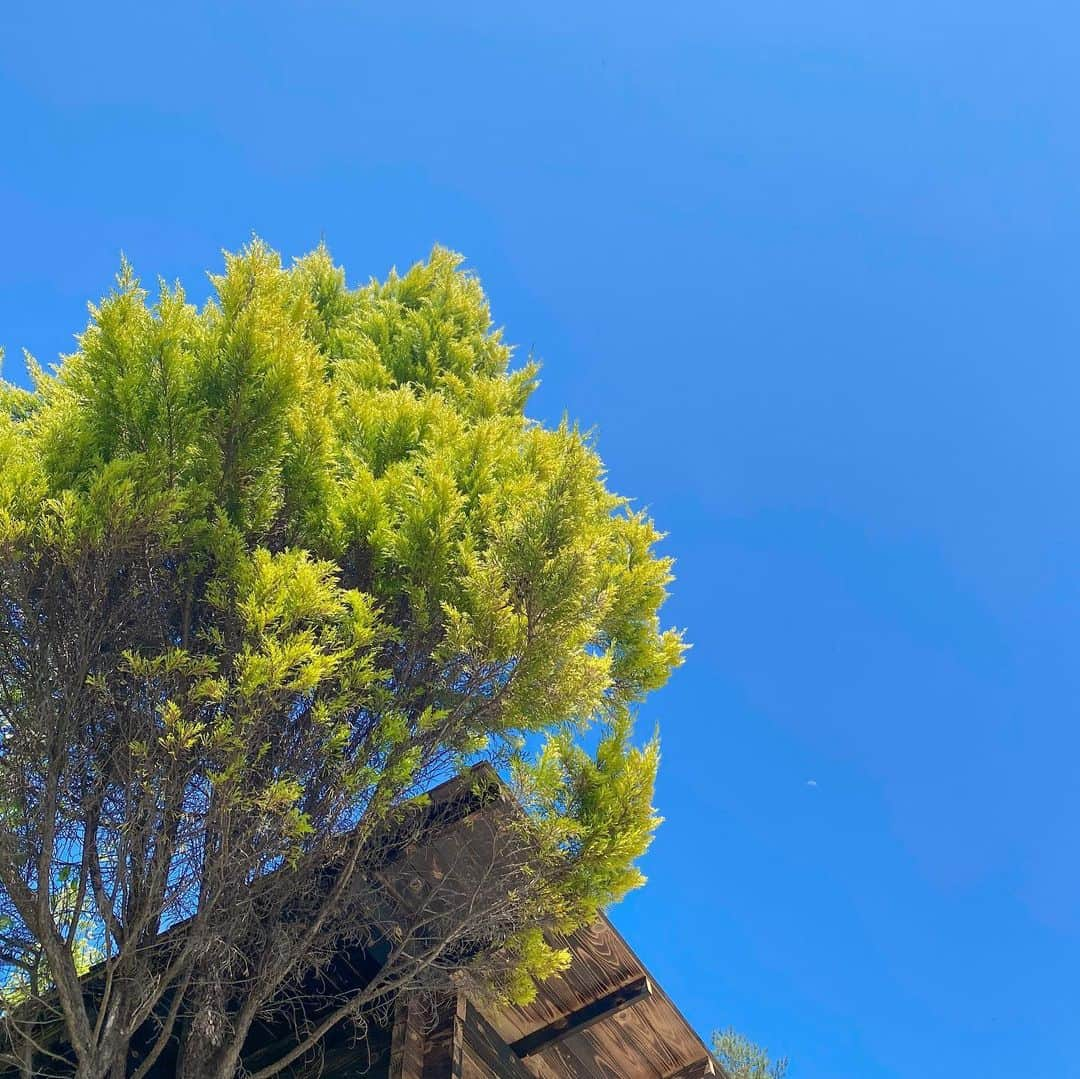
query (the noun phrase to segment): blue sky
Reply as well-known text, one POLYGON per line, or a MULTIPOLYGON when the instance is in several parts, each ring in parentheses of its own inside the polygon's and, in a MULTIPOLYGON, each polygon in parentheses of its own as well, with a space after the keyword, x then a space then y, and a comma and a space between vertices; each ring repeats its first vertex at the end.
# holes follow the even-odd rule
POLYGON ((554 421, 565 411, 595 429, 615 487, 651 508, 679 565, 668 615, 695 643, 685 668, 643 709, 643 726, 661 723, 665 759, 657 798, 667 821, 647 861, 650 884, 615 910, 615 920, 701 1032, 729 1023, 794 1059, 794 1079, 1079 1076, 1080 880, 1075 847, 1080 795, 1080 468, 1077 274, 1080 248, 1080 19, 1073 4, 918 1, 886 5, 861 2, 379 5, 348 3, 37 4, 15 2, 0 9, 0 225, 0 331, 9 377, 21 378, 21 346, 50 363, 85 323, 85 302, 107 291, 122 248, 146 279, 180 277, 201 298, 207 270, 256 231, 289 256, 326 239, 355 281, 412 263, 438 241, 462 251, 482 277, 507 336, 546 363, 533 414, 554 421))

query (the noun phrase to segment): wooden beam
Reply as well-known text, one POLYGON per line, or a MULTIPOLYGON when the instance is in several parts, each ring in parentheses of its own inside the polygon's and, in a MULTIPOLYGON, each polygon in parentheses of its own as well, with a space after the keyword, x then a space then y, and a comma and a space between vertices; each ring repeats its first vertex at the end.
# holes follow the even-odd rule
POLYGON ((709 1079, 709 1077, 726 1075, 722 1071, 718 1071, 717 1067, 711 1058, 706 1058, 683 1067, 665 1077, 665 1079, 709 1079))
POLYGON ((455 1024, 455 1055, 454 1072, 455 1078, 462 1073, 463 1051, 469 1051, 481 1060, 485 1066, 502 1079, 536 1079, 471 1002, 462 995, 459 999, 455 1024))
POLYGON ((390 1079, 422 1079, 424 1060, 424 1045, 425 1039, 416 1004, 408 996, 401 994, 395 1003, 394 1018, 392 1029, 389 1074, 390 1079))
POLYGON ((609 1018, 649 997, 653 990, 647 976, 643 976, 591 1002, 548 1025, 514 1042, 510 1047, 517 1056, 523 1058, 539 1053, 573 1035, 580 1033, 595 1024, 609 1018))

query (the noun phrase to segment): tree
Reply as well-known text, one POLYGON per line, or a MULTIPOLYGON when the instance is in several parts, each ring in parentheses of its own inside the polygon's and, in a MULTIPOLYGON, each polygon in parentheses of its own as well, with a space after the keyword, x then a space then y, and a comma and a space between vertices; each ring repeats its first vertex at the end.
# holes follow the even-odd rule
MULTIPOLYGON (((243 1041, 255 1021, 287 1009, 297 983, 321 970, 343 941, 392 943, 367 988, 335 1003, 334 1021, 364 1024, 364 1009, 390 990, 439 990, 453 977, 516 1000, 566 961, 544 935, 579 925, 643 880, 635 866, 658 822, 651 803, 659 746, 632 741, 633 710, 680 662, 682 638, 657 620, 671 572, 650 519, 608 490, 591 440, 567 422, 552 430, 524 416, 538 368, 530 361, 515 369, 477 280, 443 249, 405 274, 352 289, 323 247, 289 267, 257 240, 212 277, 215 297, 199 310, 165 284, 152 303, 127 264, 70 354, 49 373, 32 364, 33 390, 2 384, 0 418, 0 817, 0 965, 10 976, 31 955, 41 969, 32 1004, 4 1011, 13 1058, 48 1073, 33 1016, 59 1017, 82 1079, 145 1073, 170 1039, 180 1039, 182 1075, 225 1079, 235 1074, 243 1041), (523 805, 516 886, 438 914, 389 910, 379 899, 379 875, 422 810, 425 788, 484 759, 505 775, 523 805), (80 982, 85 934, 100 952, 90 995, 80 982), (153 1043, 136 1056, 131 1038, 150 1025, 153 1043)), ((267 1063, 258 1076, 275 1075, 291 1058, 267 1063)), ((301 1049, 326 1031, 300 1030, 301 1049)))
POLYGON ((713 1034, 712 1045, 713 1053, 731 1079, 786 1079, 789 1065, 787 1058, 779 1058, 775 1061, 770 1060, 767 1050, 761 1048, 740 1033, 729 1028, 713 1034))
MULTIPOLYGON (((40 943, 26 933, 26 927, 17 919, 0 916, 0 969, 4 975, 0 983, 0 1015, 21 1073, 25 1076, 40 1074, 41 1068, 35 1070, 35 1058, 43 1051, 35 1034, 56 1017, 56 1009, 47 1004, 48 989, 52 984, 47 957, 40 943)), ((75 911, 78 893, 74 882, 61 876, 61 884, 52 897, 52 920, 75 927, 68 949, 78 976, 88 972, 102 957, 95 938, 92 918, 84 907, 81 913, 75 911)))

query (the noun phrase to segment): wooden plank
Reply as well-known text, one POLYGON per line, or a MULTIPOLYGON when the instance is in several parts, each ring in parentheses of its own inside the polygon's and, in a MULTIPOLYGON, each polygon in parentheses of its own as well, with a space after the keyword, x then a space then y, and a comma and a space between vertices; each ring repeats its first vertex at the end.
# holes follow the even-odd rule
POLYGON ((612 1022, 589 1032, 595 1057, 614 1062, 614 1072, 632 1066, 643 1075, 653 1075, 658 1079, 707 1054, 701 1045, 687 1045, 684 1032, 660 987, 655 986, 653 995, 633 1010, 620 1013, 612 1022))
POLYGON ((523 1062, 538 1079, 597 1079, 596 1075, 585 1066, 572 1050, 573 1039, 569 1039, 561 1044, 551 1047, 542 1055, 537 1055, 524 1059, 523 1062))
MULTIPOLYGON (((558 1047, 540 1058, 555 1065, 559 1072, 558 1079, 577 1079, 583 1075, 593 1079, 664 1079, 684 1067, 708 1059, 708 1050, 660 987, 655 985, 652 996, 635 1007, 619 1013, 609 1022, 594 1026, 583 1034, 569 1037, 558 1047)), ((648 975, 624 941, 606 919, 602 918, 586 933, 576 933, 570 939, 575 953, 570 972, 575 988, 593 978, 601 978, 625 962, 636 962, 638 974, 648 975)), ((552 979, 540 987, 541 996, 558 979, 552 979)))
MULTIPOLYGON (((609 1022, 596 1024, 582 1033, 576 1032, 523 1060, 538 1079, 661 1079, 707 1056, 707 1049, 660 988, 653 983, 653 994, 635 1007, 616 1013, 609 1022)), ((522 1007, 501 1008, 490 1020, 507 1043, 513 1044, 635 979, 648 976, 637 957, 607 919, 603 917, 565 938, 554 938, 551 944, 570 948, 573 962, 566 972, 541 983, 535 1003, 522 1007)))
POLYGON ((551 1023, 527 1035, 513 1043, 510 1048, 519 1057, 526 1057, 539 1053, 573 1035, 581 1033, 597 1023, 614 1016, 650 997, 652 988, 649 978, 642 976, 633 981, 588 1003, 551 1023))
POLYGON ((634 1079, 660 1079, 660 1075, 649 1058, 635 1054, 623 1042, 604 1036, 608 1032, 603 1028, 598 1027, 582 1035, 569 1038, 562 1044, 570 1053, 579 1073, 591 1079, 625 1079, 631 1075, 634 1079))
POLYGON ((459 1075, 460 1067, 455 1061, 456 1046, 454 1015, 452 1008, 448 1015, 441 1012, 436 1017, 436 1027, 428 1033, 425 1042, 423 1079, 450 1079, 459 1075))
POLYGON ((500 1075, 494 1071, 471 1049, 467 1046, 463 1046, 460 1069, 454 1073, 454 1079, 503 1079, 500 1075))
MULTIPOLYGON (((455 1045, 469 1051, 500 1079, 535 1079, 518 1057, 502 1039, 498 1033, 477 1009, 465 998, 461 996, 455 1021, 455 1045)), ((464 1052, 455 1054, 455 1067, 460 1069, 464 1052)))
POLYGON ((394 1020, 391 1038, 391 1045, 389 1079, 422 1079, 424 1062, 424 1032, 421 1026, 417 1008, 410 1000, 399 996, 395 1005, 394 1020))
POLYGON ((540 1028, 555 1022, 566 1014, 646 973, 625 944, 613 931, 606 919, 601 916, 597 921, 576 931, 568 937, 553 935, 550 942, 554 947, 568 948, 573 962, 568 970, 543 982, 534 1002, 528 1005, 503 1009, 491 1019, 507 1042, 513 1042, 540 1028))
POLYGON ((706 1058, 688 1065, 666 1076, 665 1079, 708 1079, 723 1073, 718 1071, 712 1058, 706 1058))

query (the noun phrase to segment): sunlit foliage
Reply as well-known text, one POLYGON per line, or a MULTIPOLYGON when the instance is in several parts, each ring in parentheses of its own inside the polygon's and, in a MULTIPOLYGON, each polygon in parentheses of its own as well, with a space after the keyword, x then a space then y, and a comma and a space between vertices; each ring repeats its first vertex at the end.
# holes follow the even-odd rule
POLYGON ((310 882, 327 857, 361 875, 361 845, 427 786, 478 760, 491 760, 526 805, 538 869, 510 932, 486 949, 492 991, 522 999, 563 961, 544 934, 577 926, 641 881, 635 865, 658 822, 651 805, 658 744, 634 745, 632 711, 680 662, 682 639, 657 620, 671 572, 651 520, 608 489, 592 442, 569 422, 550 429, 525 416, 538 368, 512 360, 477 280, 443 249, 405 273, 353 289, 322 247, 289 267, 255 241, 212 278, 214 297, 200 309, 165 284, 152 300, 127 264, 69 355, 49 373, 35 365, 33 390, 0 389, 0 915, 40 947, 83 1076, 104 1076, 160 999, 181 1000, 187 1074, 231 1076, 249 1023, 343 929, 347 888, 328 898, 310 882), (56 913, 58 890, 74 887, 97 928, 111 986, 105 1020, 90 1015, 79 993, 75 930, 56 913), (279 905, 309 894, 314 935, 275 924, 273 901, 244 917, 246 889, 272 872, 293 882, 279 905), (188 944, 166 957, 154 950, 163 930, 186 919, 188 944), (274 961, 247 959, 273 939, 274 961))

